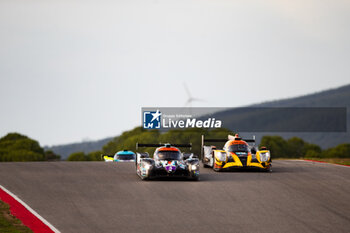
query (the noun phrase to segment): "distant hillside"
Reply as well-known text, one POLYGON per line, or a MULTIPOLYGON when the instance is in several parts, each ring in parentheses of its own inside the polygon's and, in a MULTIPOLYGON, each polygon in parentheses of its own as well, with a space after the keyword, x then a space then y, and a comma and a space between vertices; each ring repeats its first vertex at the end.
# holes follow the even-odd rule
POLYGON ((61 159, 64 160, 72 153, 75 152, 83 152, 87 153, 95 151, 101 150, 103 146, 113 139, 113 137, 110 137, 99 140, 84 142, 67 144, 54 146, 49 147, 45 147, 45 150, 51 150, 55 152, 56 154, 61 155, 61 159))
POLYGON ((319 92, 298 97, 279 100, 274 101, 270 101, 252 105, 254 108, 255 106, 262 107, 346 107, 350 108, 350 84, 348 85, 342 86, 338 88, 331 89, 319 92))
MULTIPOLYGON (((257 137, 258 143, 263 135, 279 135, 285 138, 289 138, 294 136, 299 137, 308 142, 318 144, 323 148, 327 148, 335 146, 341 143, 349 143, 350 141, 350 85, 346 85, 341 87, 299 97, 260 103, 249 106, 250 107, 347 107, 347 133, 254 133, 257 137)), ((82 151, 86 153, 94 151, 101 150, 103 146, 114 138, 111 137, 95 141, 76 143, 54 146, 44 148, 47 150, 51 150, 62 156, 62 159, 66 159, 72 152, 82 151)), ((232 116, 237 116, 237 112, 234 109, 224 113, 232 116)), ((221 113, 217 113, 217 119, 221 118, 221 113)), ((262 119, 266 121, 271 121, 271 119, 262 119)), ((278 122, 278 118, 273 120, 278 122)), ((231 130, 235 130, 233 127, 231 130)))
MULTIPOLYGON (((346 107, 347 117, 346 121, 347 125, 347 132, 335 133, 303 133, 299 132, 287 133, 276 133, 270 132, 254 133, 257 137, 258 143, 263 135, 279 135, 285 138, 289 138, 294 136, 299 137, 308 142, 320 145, 323 148, 327 148, 335 146, 341 143, 349 143, 350 141, 350 85, 346 85, 341 87, 299 97, 286 99, 255 104, 248 107, 297 107, 346 107)), ((241 124, 257 124, 257 122, 247 122, 252 113, 247 109, 246 111, 244 108, 240 110, 234 109, 213 114, 216 119, 224 119, 228 121, 232 119, 241 124)), ((267 125, 279 124, 285 120, 282 116, 274 117, 268 117, 261 115, 257 121, 262 122, 267 125)), ((225 125, 228 129, 235 130, 232 123, 230 126, 225 125)), ((303 115, 299 118, 302 119, 303 115)))

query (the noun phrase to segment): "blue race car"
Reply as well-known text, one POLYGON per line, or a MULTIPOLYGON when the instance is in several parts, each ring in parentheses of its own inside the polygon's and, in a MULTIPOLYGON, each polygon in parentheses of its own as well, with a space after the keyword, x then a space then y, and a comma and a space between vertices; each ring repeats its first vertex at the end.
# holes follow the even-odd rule
POLYGON ((125 150, 117 152, 114 156, 110 156, 106 155, 103 157, 106 162, 135 162, 136 158, 136 154, 133 152, 128 150, 125 150))

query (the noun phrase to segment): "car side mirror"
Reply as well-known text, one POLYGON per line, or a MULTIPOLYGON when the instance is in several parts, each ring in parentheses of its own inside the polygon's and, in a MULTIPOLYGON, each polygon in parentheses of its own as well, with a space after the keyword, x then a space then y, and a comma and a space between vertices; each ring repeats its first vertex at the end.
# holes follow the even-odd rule
POLYGON ((186 160, 193 156, 193 154, 191 153, 183 153, 183 160, 186 160))
POLYGON ((252 154, 256 154, 256 152, 257 152, 255 148, 252 148, 251 151, 252 154))
POLYGON ((146 152, 142 153, 137 153, 139 156, 139 158, 149 158, 149 154, 146 152))

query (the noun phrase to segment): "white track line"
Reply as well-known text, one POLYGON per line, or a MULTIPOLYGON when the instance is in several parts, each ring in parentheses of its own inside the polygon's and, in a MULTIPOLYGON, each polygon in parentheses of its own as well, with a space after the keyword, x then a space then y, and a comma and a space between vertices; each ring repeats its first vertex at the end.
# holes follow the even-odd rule
POLYGON ((34 210, 30 207, 24 202, 14 194, 1 185, 0 186, 1 190, 2 189, 11 196, 18 202, 22 205, 35 216, 39 219, 46 225, 54 232, 56 233, 60 233, 61 232, 57 229, 51 224, 41 216, 34 210))

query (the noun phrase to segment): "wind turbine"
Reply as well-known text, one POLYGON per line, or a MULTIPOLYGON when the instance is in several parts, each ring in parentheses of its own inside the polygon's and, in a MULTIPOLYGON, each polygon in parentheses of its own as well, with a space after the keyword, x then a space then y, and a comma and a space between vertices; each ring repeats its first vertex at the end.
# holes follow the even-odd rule
POLYGON ((204 102, 205 100, 193 97, 192 96, 186 84, 187 83, 183 83, 185 90, 188 96, 188 98, 184 105, 186 107, 190 107, 190 108, 192 107, 192 103, 196 101, 199 102, 204 102))

